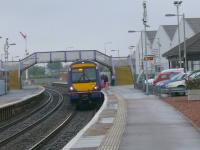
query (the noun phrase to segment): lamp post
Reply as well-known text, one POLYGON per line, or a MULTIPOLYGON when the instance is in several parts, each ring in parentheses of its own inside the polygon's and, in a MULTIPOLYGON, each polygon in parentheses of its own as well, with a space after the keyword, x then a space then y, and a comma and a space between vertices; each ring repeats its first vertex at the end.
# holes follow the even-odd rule
MULTIPOLYGON (((130 46, 128 47, 130 51, 130 59, 132 55, 132 60, 136 58, 133 57, 135 56, 134 53, 135 51, 134 50, 135 46, 130 46)), ((140 54, 139 56, 139 60, 140 60, 140 54)), ((139 61, 139 66, 140 66, 140 62, 139 61)))
MULTIPOLYGON (((1 53, 1 60, 3 63, 3 53, 1 53)), ((0 40, 2 38, 0 35, 0 40)))
MULTIPOLYGON (((183 20, 183 29, 184 43, 184 72, 187 73, 187 55, 186 40, 186 36, 185 21, 185 14, 184 13, 180 15, 179 13, 179 16, 182 16, 183 20)), ((166 14, 165 16, 169 17, 178 16, 176 14, 166 14)), ((179 45, 179 61, 181 59, 181 55, 180 42, 179 45)))
POLYGON ((130 46, 128 47, 130 51, 130 56, 134 50, 133 49, 137 46, 130 46))
MULTIPOLYGON (((133 65, 134 70, 136 70, 136 56, 134 48, 137 46, 130 46, 128 47, 130 51, 130 55, 131 61, 133 65)), ((139 66, 139 72, 140 70, 141 64, 140 66, 140 61, 139 62, 139 64, 140 68, 139 66)), ((140 55, 139 56, 139 60, 140 60, 140 55)), ((136 73, 135 72, 135 74, 136 74, 136 73)))
POLYGON ((113 44, 112 43, 110 40, 109 42, 105 42, 104 45, 105 55, 107 52, 107 48, 105 47, 109 44, 113 44))
MULTIPOLYGON (((143 71, 144 68, 144 63, 143 59, 144 61, 144 56, 143 43, 143 31, 141 31, 129 30, 128 33, 140 33, 141 35, 141 43, 142 53, 142 57, 141 55, 142 59, 142 62, 141 67, 143 71)), ((140 53, 139 52, 139 54, 140 54, 140 53)), ((139 60, 139 62, 140 62, 140 61, 139 60)))
MULTIPOLYGON (((181 57, 181 53, 180 40, 180 30, 179 17, 180 16, 179 13, 179 8, 182 3, 182 1, 174 1, 174 5, 176 6, 177 10, 177 15, 174 16, 177 16, 177 20, 178 30, 178 42, 179 56, 179 67, 181 67, 181 61, 182 61, 181 57)), ((170 16, 170 14, 169 14, 165 16, 170 16)))
POLYGON ((7 37, 4 45, 4 50, 5 64, 5 93, 7 93, 7 86, 8 84, 7 83, 8 79, 7 81, 8 76, 7 72, 8 74, 8 67, 7 69, 8 65, 7 67, 8 63, 8 54, 9 56, 8 50, 10 46, 17 45, 14 43, 10 43, 9 44, 8 39, 7 37))
MULTIPOLYGON (((147 40, 146 35, 147 27, 149 27, 149 25, 147 25, 147 12, 146 1, 143 1, 143 11, 144 9, 143 18, 144 32, 144 36, 145 50, 145 54, 147 57, 147 40)), ((145 69, 146 83, 146 95, 149 95, 149 91, 148 80, 148 63, 149 62, 145 61, 145 69)))
POLYGON ((174 5, 176 6, 177 10, 177 16, 178 30, 178 35, 179 49, 179 66, 181 69, 181 61, 182 61, 181 57, 181 53, 180 40, 180 30, 179 17, 179 8, 182 2, 183 1, 174 1, 174 5))

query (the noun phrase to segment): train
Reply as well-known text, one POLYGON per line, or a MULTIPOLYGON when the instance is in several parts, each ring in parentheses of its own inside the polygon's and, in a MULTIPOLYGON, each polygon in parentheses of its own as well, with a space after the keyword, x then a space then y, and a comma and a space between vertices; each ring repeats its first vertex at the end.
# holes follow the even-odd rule
POLYGON ((75 104, 78 109, 84 106, 95 106, 100 104, 101 102, 102 104, 103 96, 103 95, 101 91, 101 82, 100 75, 99 71, 98 66, 95 62, 86 60, 81 60, 83 61, 78 61, 74 62, 69 66, 68 71, 68 88, 70 100, 72 104, 75 104))

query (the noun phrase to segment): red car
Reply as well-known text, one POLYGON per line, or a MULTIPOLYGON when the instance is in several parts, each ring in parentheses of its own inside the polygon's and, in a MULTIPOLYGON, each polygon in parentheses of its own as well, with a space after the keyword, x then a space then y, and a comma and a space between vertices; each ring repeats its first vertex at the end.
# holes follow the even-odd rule
POLYGON ((173 76, 181 72, 177 71, 169 71, 167 72, 160 72, 156 77, 153 82, 153 85, 156 85, 156 83, 162 81, 166 80, 170 80, 173 76))

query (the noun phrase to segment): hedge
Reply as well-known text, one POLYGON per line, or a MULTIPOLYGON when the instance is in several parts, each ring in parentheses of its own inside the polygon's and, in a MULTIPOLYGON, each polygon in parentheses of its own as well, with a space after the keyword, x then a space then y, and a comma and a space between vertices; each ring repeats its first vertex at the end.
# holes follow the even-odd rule
POLYGON ((186 81, 186 85, 187 89, 200 89, 200 79, 194 79, 186 81))

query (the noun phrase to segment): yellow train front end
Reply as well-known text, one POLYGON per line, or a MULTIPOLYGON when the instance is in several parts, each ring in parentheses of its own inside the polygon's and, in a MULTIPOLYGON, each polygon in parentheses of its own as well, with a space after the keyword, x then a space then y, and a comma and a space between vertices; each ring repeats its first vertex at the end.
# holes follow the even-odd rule
POLYGON ((92 103, 94 104, 99 102, 102 100, 102 96, 100 84, 100 77, 98 68, 96 63, 95 63, 91 61, 79 61, 72 64, 71 63, 68 73, 68 82, 69 94, 71 102, 81 106, 87 104, 85 105, 92 103))

